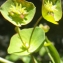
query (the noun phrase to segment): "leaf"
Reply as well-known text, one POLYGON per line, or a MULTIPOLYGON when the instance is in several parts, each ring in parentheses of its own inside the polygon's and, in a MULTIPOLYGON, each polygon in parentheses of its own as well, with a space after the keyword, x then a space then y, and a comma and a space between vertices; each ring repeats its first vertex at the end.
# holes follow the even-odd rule
POLYGON ((44 56, 46 52, 46 50, 44 46, 40 48, 39 52, 40 56, 44 56))
MULTIPOLYGON (((36 27, 38 28, 35 28, 35 29, 32 36, 30 44, 30 46, 27 50, 26 48, 24 49, 23 45, 18 35, 18 34, 13 35, 10 41, 10 44, 8 48, 8 53, 10 54, 23 55, 27 55, 33 52, 38 48, 39 48, 40 45, 44 43, 43 42, 45 39, 45 35, 44 31, 40 28, 36 27)), ((24 42, 29 45, 29 42, 32 30, 34 29, 32 28, 28 28, 30 29, 24 29, 19 32, 21 32, 21 36, 23 41, 24 42)))
POLYGON ((61 0, 43 0, 42 9, 42 14, 43 18, 47 20, 49 22, 53 23, 54 24, 58 24, 58 22, 61 18, 62 17, 62 13, 61 0))
MULTIPOLYGON (((12 0, 7 0, 6 2, 1 5, 0 11, 4 18, 16 26, 19 26, 20 27, 21 25, 25 25, 28 24, 33 19, 36 10, 36 8, 33 3, 24 0, 20 0, 20 2, 18 2, 16 1, 16 3, 15 3, 15 1, 12 0), (24 17, 24 15, 21 15, 21 16, 19 14, 16 15, 15 13, 14 17, 13 16, 9 16, 9 11, 10 11, 11 6, 15 6, 16 3, 20 4, 20 5, 22 5, 22 7, 26 7, 26 10, 27 10, 28 14, 25 17, 24 19, 20 19, 24 17)), ((16 11, 16 10, 13 10, 13 11, 16 11)), ((13 15, 13 12, 12 15, 13 15)), ((18 0, 19 1, 19 0, 18 0)), ((20 8, 19 8, 20 9, 20 8)))

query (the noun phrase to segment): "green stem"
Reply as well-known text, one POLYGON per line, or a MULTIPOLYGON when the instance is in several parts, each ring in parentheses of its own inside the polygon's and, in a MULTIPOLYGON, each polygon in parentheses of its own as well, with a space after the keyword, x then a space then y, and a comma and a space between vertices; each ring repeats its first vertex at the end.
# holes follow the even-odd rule
POLYGON ((18 34, 21 41, 24 46, 25 47, 26 47, 25 43, 23 41, 21 36, 20 29, 21 28, 17 27, 15 29, 18 34))
POLYGON ((0 63, 14 63, 12 62, 0 57, 0 63))
POLYGON ((38 63, 38 62, 34 56, 32 54, 31 57, 31 62, 29 63, 38 63))
POLYGON ((30 45, 32 36, 35 29, 37 25, 40 21, 42 18, 42 17, 41 15, 35 24, 32 31, 29 42, 29 47, 30 45))
POLYGON ((51 42, 51 40, 50 42, 46 36, 46 44, 50 44, 47 46, 46 45, 47 52, 49 56, 53 63, 61 63, 60 57, 58 52, 54 46, 51 42))

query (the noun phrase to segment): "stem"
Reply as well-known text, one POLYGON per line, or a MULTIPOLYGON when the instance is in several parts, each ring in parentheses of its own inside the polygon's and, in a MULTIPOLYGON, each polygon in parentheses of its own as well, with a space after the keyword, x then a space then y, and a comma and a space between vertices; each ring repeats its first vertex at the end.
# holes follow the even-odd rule
POLYGON ((41 15, 35 24, 32 31, 29 42, 29 47, 30 45, 32 36, 35 29, 37 25, 40 21, 42 18, 42 17, 41 15))
POLYGON ((7 60, 0 57, 0 62, 5 63, 14 63, 12 62, 7 60))
POLYGON ((54 46, 51 42, 51 40, 50 42, 46 36, 46 44, 50 44, 47 46, 46 45, 47 52, 49 56, 53 63, 61 63, 60 57, 58 52, 54 46))
POLYGON ((34 56, 32 54, 31 57, 31 62, 29 63, 38 63, 38 62, 34 56))
POLYGON ((23 41, 21 36, 20 29, 21 28, 17 27, 15 29, 18 34, 21 41, 24 46, 26 47, 25 43, 23 41))
MULTIPOLYGON (((52 63, 56 63, 55 62, 51 54, 50 53, 48 48, 46 47, 45 46, 46 51, 52 62, 52 63)), ((52 43, 47 44, 50 45, 52 43)), ((45 42, 46 44, 48 43, 46 42, 45 42)))

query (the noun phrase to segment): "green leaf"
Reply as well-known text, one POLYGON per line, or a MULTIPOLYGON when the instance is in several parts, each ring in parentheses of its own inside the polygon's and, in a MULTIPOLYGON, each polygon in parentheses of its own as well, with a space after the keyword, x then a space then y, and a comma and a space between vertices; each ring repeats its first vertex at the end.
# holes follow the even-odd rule
MULTIPOLYGON (((27 24, 33 19, 36 9, 36 8, 33 3, 23 0, 21 0, 19 1, 21 2, 16 2, 18 1, 20 0, 14 1, 15 0, 8 0, 2 4, 0 10, 0 11, 4 18, 16 26, 26 25, 27 24), (18 8, 18 11, 20 11, 23 9, 20 10, 21 7, 20 7, 22 4, 22 8, 26 10, 28 13, 25 17, 25 19, 23 14, 16 14, 12 11, 17 11, 17 10, 11 10, 11 12, 10 11, 11 7, 13 7, 18 8), (9 15, 11 14, 12 16, 9 15), (13 15, 14 14, 16 15, 13 15), (21 19, 22 18, 24 19, 21 19)), ((26 13, 25 11, 24 14, 26 13)), ((20 12, 20 13, 21 13, 22 12, 20 12)))
POLYGON ((62 13, 61 0, 43 0, 42 10, 42 14, 43 18, 50 22, 54 24, 58 24, 58 22, 61 18, 62 17, 62 13))
POLYGON ((44 46, 40 48, 39 52, 40 56, 44 56, 46 52, 46 50, 44 46))
POLYGON ((23 41, 24 42, 26 43, 24 44, 29 46, 28 50, 27 48, 24 48, 24 47, 18 35, 18 34, 13 35, 10 41, 10 44, 8 48, 8 53, 10 54, 23 55, 27 55, 33 52, 40 47, 41 44, 43 44, 43 42, 45 39, 45 35, 44 31, 40 28, 36 27, 38 28, 35 28, 35 29, 32 36, 30 44, 29 42, 30 38, 33 28, 25 29, 24 29, 20 31, 21 37, 23 41))
POLYGON ((30 63, 31 57, 30 55, 26 56, 22 56, 21 58, 24 63, 30 63))

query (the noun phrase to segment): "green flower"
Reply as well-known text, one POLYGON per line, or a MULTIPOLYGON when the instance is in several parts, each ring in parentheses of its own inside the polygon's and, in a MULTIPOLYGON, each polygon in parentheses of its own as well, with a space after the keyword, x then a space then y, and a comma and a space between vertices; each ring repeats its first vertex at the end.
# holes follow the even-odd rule
POLYGON ((20 27, 21 25, 25 25, 32 21, 33 18, 35 14, 36 8, 33 3, 29 2, 25 0, 8 0, 2 4, 0 10, 0 11, 4 18, 16 26, 20 27))
POLYGON ((20 18, 24 19, 25 17, 28 13, 26 9, 26 7, 22 7, 22 4, 18 4, 17 1, 15 6, 13 5, 12 4, 9 10, 9 12, 11 16, 18 15, 20 16, 20 18))
POLYGON ((45 3, 44 5, 46 9, 50 12, 58 11, 56 7, 58 6, 52 4, 52 2, 48 2, 50 1, 48 0, 49 1, 45 3))
POLYGON ((54 23, 52 24, 57 24, 58 26, 58 21, 60 20, 62 16, 62 12, 61 1, 59 0, 43 0, 42 9, 42 14, 43 18, 47 20, 49 22, 54 23))

